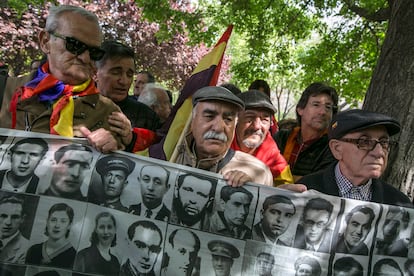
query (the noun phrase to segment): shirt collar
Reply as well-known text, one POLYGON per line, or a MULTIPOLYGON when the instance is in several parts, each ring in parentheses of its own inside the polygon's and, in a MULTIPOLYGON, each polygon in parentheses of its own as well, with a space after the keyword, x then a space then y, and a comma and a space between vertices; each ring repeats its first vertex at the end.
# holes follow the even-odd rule
POLYGON ((369 180, 366 184, 358 186, 353 185, 341 172, 339 167, 339 163, 337 163, 335 167, 335 178, 339 189, 339 193, 341 197, 359 200, 367 201, 371 201, 372 195, 372 179, 369 179, 369 180))

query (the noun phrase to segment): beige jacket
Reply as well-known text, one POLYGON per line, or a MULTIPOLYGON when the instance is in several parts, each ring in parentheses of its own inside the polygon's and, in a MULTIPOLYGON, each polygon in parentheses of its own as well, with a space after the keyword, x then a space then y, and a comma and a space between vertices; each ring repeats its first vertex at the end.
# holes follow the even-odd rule
POLYGON ((249 154, 239 151, 229 150, 223 157, 214 159, 209 159, 197 160, 196 156, 190 146, 193 144, 193 137, 191 133, 187 135, 186 139, 183 139, 183 143, 178 146, 178 152, 177 157, 174 163, 186 165, 195 168, 206 168, 205 164, 208 163, 213 164, 206 170, 222 174, 230 171, 237 170, 242 171, 252 178, 254 183, 270 186, 273 186, 273 178, 270 169, 262 162, 253 156, 249 154))

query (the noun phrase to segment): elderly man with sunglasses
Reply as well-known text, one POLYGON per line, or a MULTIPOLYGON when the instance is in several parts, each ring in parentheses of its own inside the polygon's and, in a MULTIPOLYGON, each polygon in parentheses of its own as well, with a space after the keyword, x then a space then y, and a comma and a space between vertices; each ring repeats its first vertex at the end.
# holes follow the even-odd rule
POLYGON ((12 113, 12 128, 48 133, 70 137, 86 137, 91 145, 100 151, 107 152, 124 148, 118 129, 111 129, 108 120, 113 112, 120 112, 119 108, 111 100, 100 95, 92 79, 95 70, 93 63, 103 57, 104 52, 100 47, 102 39, 102 35, 97 16, 83 8, 67 5, 50 8, 45 27, 39 34, 39 43, 41 49, 47 57, 47 61, 39 67, 32 80, 16 91, 10 104, 10 109, 12 113))
POLYGON ((390 136, 397 134, 400 130, 400 125, 397 121, 390 117, 382 114, 358 109, 353 109, 336 114, 333 119, 328 129, 329 147, 333 155, 338 161, 321 171, 302 177, 299 182, 305 184, 308 189, 314 189, 326 194, 360 200, 402 206, 413 207, 408 197, 392 186, 384 182, 379 179, 386 167, 389 153, 391 146, 396 143, 390 140, 390 136))

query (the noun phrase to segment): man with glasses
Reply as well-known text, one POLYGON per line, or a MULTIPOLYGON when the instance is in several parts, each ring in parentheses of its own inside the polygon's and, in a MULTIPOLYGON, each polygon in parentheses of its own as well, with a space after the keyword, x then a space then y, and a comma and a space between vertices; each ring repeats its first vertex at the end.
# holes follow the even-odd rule
POLYGON ((301 222, 297 228, 294 244, 294 247, 317 252, 330 253, 330 246, 332 235, 332 230, 329 229, 329 224, 333 209, 333 204, 323 198, 312 198, 305 204, 301 222))
POLYGON ((161 231, 157 225, 150 221, 141 220, 133 223, 129 226, 127 234, 128 234, 129 244, 132 253, 130 258, 121 266, 120 276, 148 275, 149 276, 159 274, 154 272, 154 268, 161 250, 162 240, 162 235, 161 231))
POLYGON ((120 112, 119 108, 110 100, 100 95, 92 79, 94 72, 94 62, 102 58, 105 52, 100 48, 102 37, 102 33, 96 15, 82 8, 68 5, 63 5, 50 8, 45 27, 39 34, 39 43, 41 49, 47 57, 46 61, 39 67, 32 80, 16 91, 10 105, 12 112, 12 128, 21 129, 38 132, 48 133, 70 137, 86 137, 92 146, 103 153, 125 148, 118 133, 114 129, 110 129, 108 118, 114 112, 120 112))
POLYGON ((304 90, 296 107, 297 122, 298 126, 290 130, 279 130, 273 137, 287 162, 290 166, 295 182, 305 175, 315 172, 324 168, 335 161, 329 149, 328 144, 327 129, 333 115, 337 113, 338 96, 335 89, 322 83, 313 83, 304 90))
POLYGON ((293 178, 288 165, 285 159, 281 154, 277 145, 271 136, 269 131, 272 124, 272 118, 276 110, 268 96, 264 93, 258 90, 251 90, 237 95, 245 104, 245 110, 239 112, 239 118, 236 127, 235 135, 231 145, 232 149, 244 152, 250 154, 265 163, 271 170, 274 180, 274 184, 278 184, 293 183, 293 178))
POLYGON ((390 136, 397 134, 400 130, 400 125, 397 121, 390 117, 382 114, 358 109, 354 109, 339 113, 334 117, 329 127, 329 147, 337 162, 332 164, 322 171, 303 177, 299 182, 305 184, 308 189, 314 189, 326 194, 348 198, 387 204, 401 206, 413 207, 408 197, 397 189, 379 179, 386 167, 390 149, 394 142, 390 141, 390 136))

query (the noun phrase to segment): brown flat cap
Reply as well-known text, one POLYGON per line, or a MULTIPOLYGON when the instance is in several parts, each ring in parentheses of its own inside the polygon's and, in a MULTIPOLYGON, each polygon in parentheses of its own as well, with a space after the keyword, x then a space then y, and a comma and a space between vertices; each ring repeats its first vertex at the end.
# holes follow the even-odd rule
POLYGON ((237 95, 244 103, 246 111, 248 109, 262 108, 267 110, 272 114, 276 113, 276 109, 273 105, 270 99, 265 93, 258 90, 249 90, 249 91, 241 93, 237 95))

